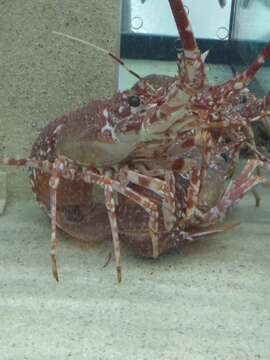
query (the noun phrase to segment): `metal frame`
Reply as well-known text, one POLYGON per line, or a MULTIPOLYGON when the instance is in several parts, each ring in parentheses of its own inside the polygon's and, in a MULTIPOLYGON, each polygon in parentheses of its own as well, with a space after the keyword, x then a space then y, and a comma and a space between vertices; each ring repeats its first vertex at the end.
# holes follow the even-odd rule
MULTIPOLYGON (((202 51, 210 50, 209 56, 207 58, 207 63, 224 64, 232 66, 237 65, 243 65, 250 62, 254 59, 254 54, 258 54, 265 42, 238 41, 234 36, 234 31, 236 11, 239 0, 232 0, 228 40, 208 39, 198 39, 198 45, 202 51)), ((181 42, 177 36, 173 36, 146 34, 140 34, 133 32, 122 31, 121 38, 121 57, 125 58, 163 60, 174 60, 176 57, 176 48, 181 47, 181 42)), ((129 2, 125 0, 122 10, 122 18, 130 16, 128 6, 129 2)), ((249 0, 247 0, 245 6, 249 6, 249 0)))

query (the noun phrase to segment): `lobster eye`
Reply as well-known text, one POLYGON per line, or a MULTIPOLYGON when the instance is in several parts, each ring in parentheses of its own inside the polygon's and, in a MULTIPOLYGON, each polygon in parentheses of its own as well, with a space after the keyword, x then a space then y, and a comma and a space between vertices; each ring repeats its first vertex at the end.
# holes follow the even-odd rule
POLYGON ((131 95, 133 96, 129 96, 128 99, 128 104, 132 107, 138 107, 140 104, 140 97, 137 95, 131 95))

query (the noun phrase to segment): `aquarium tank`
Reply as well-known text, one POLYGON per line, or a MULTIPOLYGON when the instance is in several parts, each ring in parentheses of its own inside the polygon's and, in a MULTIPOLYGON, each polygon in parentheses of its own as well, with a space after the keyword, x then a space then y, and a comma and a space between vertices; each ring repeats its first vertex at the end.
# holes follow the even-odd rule
POLYGON ((0 0, 0 330, 0 360, 248 360, 270 360, 270 306, 270 125, 268 121, 270 110, 270 60, 260 67, 270 50, 270 0, 0 0), (194 30, 195 42, 189 28, 194 30), (247 84, 258 68, 254 79, 247 84))

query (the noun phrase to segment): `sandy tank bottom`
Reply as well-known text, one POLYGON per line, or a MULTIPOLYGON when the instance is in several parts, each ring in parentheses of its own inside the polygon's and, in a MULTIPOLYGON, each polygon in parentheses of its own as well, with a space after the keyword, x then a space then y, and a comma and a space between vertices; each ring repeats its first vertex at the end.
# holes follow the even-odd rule
POLYGON ((161 257, 154 261, 139 258, 122 246, 123 283, 117 284, 113 260, 106 268, 102 268, 113 245, 107 241, 95 246, 80 243, 60 232, 57 251, 60 281, 57 285, 52 277, 50 269, 49 244, 50 230, 49 222, 34 200, 11 202, 1 219, 0 246, 0 285, 1 289, 0 306, 0 347, 1 359, 157 359, 268 359, 270 355, 269 340, 270 323, 269 278, 270 245, 269 238, 270 195, 266 188, 260 191, 263 200, 260 208, 255 210, 253 197, 249 194, 229 216, 228 221, 233 222, 240 220, 241 225, 230 232, 210 237, 161 257))

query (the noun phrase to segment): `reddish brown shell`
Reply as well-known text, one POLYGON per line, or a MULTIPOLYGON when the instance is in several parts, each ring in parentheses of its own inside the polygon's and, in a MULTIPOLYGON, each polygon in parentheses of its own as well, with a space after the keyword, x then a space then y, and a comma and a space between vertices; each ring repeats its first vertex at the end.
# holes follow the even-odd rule
MULTIPOLYGON (((165 253, 180 246, 185 242, 185 238, 181 234, 182 231, 186 231, 191 235, 200 229, 199 225, 194 226, 191 221, 187 221, 185 226, 179 226, 178 223, 185 219, 186 213, 186 202, 187 190, 190 184, 189 177, 190 174, 178 171, 174 171, 176 183, 176 191, 177 223, 170 232, 165 229, 162 213, 162 208, 160 198, 152 192, 147 190, 142 190, 139 186, 131 185, 134 190, 146 196, 159 205, 159 254, 165 253)), ((147 213, 139 206, 119 194, 119 203, 117 216, 121 240, 128 244, 138 255, 145 257, 153 257, 152 241, 150 236, 148 223, 149 217, 147 213)), ((204 182, 201 187, 197 207, 201 211, 206 212, 215 205, 222 195, 224 190, 224 176, 227 172, 229 164, 225 162, 223 158, 216 160, 215 167, 209 168, 204 182)), ((205 224, 201 225, 205 228, 205 224)))
MULTIPOLYGON (((87 184, 82 181, 74 181, 61 179, 57 195, 57 226, 72 236, 78 239, 86 241, 101 241, 105 238, 111 236, 111 231, 106 208, 103 201, 102 196, 96 196, 96 193, 102 193, 102 189, 95 188, 94 191, 91 185, 87 184)), ((64 115, 50 122, 41 132, 39 136, 33 145, 30 157, 39 160, 48 160, 52 162, 57 158, 56 147, 58 129, 67 124, 65 136, 74 137, 78 123, 82 124, 87 119, 93 118, 93 122, 98 126, 95 122, 95 116, 103 111, 105 106, 115 112, 119 106, 118 101, 121 95, 117 94, 109 101, 95 101, 91 102, 83 108, 64 115)), ((50 216, 49 175, 39 170, 29 169, 29 173, 32 185, 32 190, 36 195, 36 199, 48 216, 50 216)), ((163 87, 168 87, 175 78, 163 75, 151 75, 144 78, 156 88, 163 87)), ((135 84, 130 93, 136 93, 140 91, 135 84)), ((92 129, 94 137, 95 128, 92 129)))
MULTIPOLYGON (((65 179, 61 179, 57 194, 57 225, 64 231, 76 238, 87 241, 100 241, 111 234, 106 208, 103 203, 94 200, 92 193, 92 186, 82 181, 73 181, 65 179)), ((48 160, 53 162, 56 156, 55 147, 55 137, 58 127, 65 123, 67 117, 63 116, 49 123, 49 125, 43 129, 32 148, 31 157, 40 160, 48 160)), ((36 195, 36 199, 48 216, 50 216, 49 176, 48 174, 36 169, 29 169, 30 176, 33 190, 36 195)))

